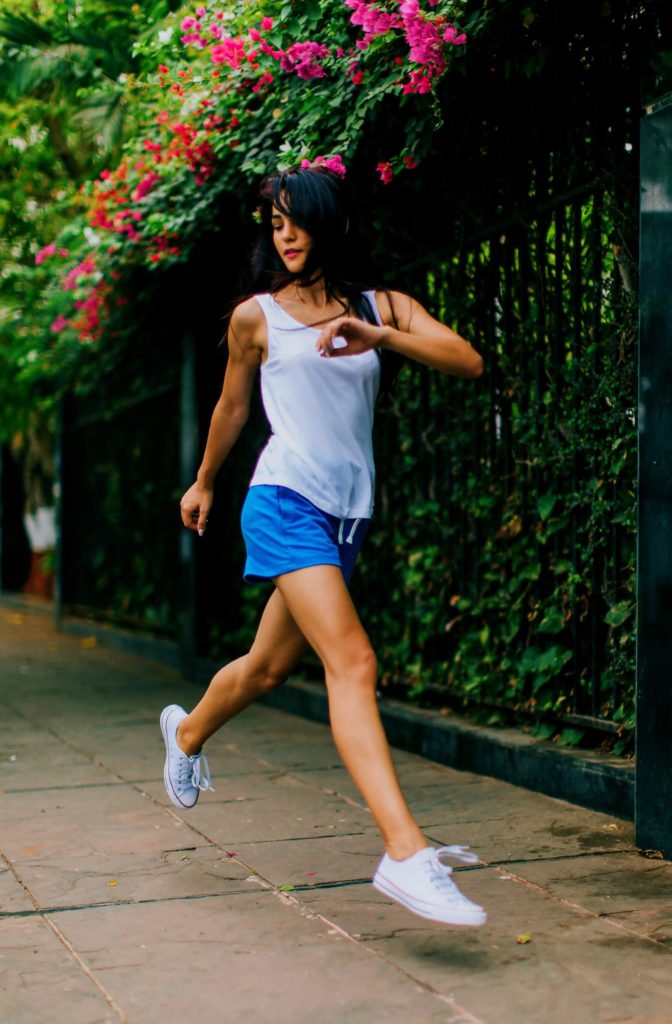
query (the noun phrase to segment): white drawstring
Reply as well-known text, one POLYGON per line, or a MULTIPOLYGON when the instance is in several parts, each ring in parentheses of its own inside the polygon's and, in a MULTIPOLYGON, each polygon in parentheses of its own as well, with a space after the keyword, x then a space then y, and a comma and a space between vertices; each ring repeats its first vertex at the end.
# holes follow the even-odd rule
POLYGON ((338 541, 338 545, 343 544, 343 534, 345 523, 345 519, 341 519, 339 526, 338 541))
POLYGON ((348 536, 345 543, 352 544, 353 542, 354 536, 358 526, 362 519, 356 519, 348 536))

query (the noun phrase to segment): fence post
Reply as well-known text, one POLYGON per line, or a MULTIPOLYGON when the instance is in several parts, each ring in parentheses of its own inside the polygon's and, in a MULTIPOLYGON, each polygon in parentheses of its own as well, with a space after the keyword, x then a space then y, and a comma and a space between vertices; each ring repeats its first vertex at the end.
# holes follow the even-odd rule
POLYGON ((637 597, 637 767, 635 801, 636 842, 640 847, 660 850, 667 858, 672 857, 672 386, 672 258, 672 97, 648 108, 641 127, 641 230, 640 253, 641 287, 639 355, 637 597))
MULTIPOLYGON (((187 329, 183 335, 181 348, 182 354, 180 384, 180 485, 183 492, 192 484, 198 455, 199 432, 196 391, 195 345, 192 333, 187 329)), ((196 632, 196 579, 194 541, 194 534, 180 525, 180 609, 178 615, 178 639, 180 647, 182 670, 185 674, 189 673, 197 653, 196 632)))

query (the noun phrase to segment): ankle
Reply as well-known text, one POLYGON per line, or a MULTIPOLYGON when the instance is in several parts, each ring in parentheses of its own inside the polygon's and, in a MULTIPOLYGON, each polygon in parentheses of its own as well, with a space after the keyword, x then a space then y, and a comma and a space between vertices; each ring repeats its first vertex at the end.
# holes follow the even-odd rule
POLYGON ((386 853, 392 860, 399 861, 406 860, 430 845, 422 835, 413 840, 409 839, 403 840, 391 841, 386 843, 386 853))
POLYGON ((188 756, 193 756, 201 751, 202 745, 194 737, 192 732, 189 728, 188 719, 183 719, 178 725, 176 731, 176 738, 177 744, 181 751, 188 756))

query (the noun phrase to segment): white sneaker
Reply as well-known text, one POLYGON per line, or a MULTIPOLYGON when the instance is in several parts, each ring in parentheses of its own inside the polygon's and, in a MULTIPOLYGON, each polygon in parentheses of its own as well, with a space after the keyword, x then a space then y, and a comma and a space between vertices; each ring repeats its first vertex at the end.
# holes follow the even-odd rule
POLYGON ((164 782, 168 796, 173 804, 181 808, 191 808, 196 804, 201 791, 209 790, 214 791, 211 782, 208 762, 203 754, 187 755, 178 746, 176 736, 177 727, 180 721, 187 716, 187 712, 177 704, 165 707, 160 716, 160 725, 166 748, 166 757, 164 767, 164 782))
POLYGON ((373 880, 374 887, 418 915, 431 920, 456 925, 483 925, 487 919, 486 910, 464 897, 451 878, 452 868, 442 862, 440 858, 445 855, 470 864, 478 863, 478 856, 466 847, 450 846, 435 848, 430 846, 401 861, 394 860, 385 854, 380 863, 373 880))

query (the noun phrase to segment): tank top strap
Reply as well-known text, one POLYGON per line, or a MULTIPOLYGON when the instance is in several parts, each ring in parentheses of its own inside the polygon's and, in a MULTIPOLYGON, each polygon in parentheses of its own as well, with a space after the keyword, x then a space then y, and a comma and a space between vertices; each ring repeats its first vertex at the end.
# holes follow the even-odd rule
POLYGON ((382 319, 375 298, 375 290, 367 290, 362 293, 368 300, 372 311, 378 325, 382 327, 382 319))

